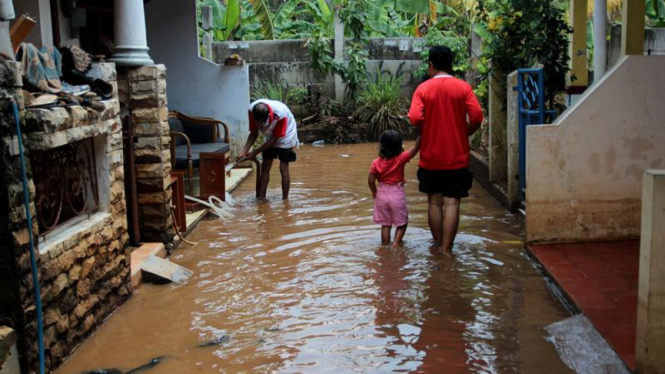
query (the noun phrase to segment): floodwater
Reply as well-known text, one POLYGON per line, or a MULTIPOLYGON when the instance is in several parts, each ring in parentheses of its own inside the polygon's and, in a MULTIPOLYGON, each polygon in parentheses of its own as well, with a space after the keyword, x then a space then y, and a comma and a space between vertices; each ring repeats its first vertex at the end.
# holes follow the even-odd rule
POLYGON ((238 204, 234 219, 204 221, 189 239, 199 243, 193 248, 183 244, 170 259, 196 272, 187 285, 143 285, 56 373, 79 373, 101 368, 116 368, 125 373, 163 355, 159 363, 144 373, 526 373, 553 374, 570 373, 547 338, 544 326, 569 316, 524 254, 521 223, 501 208, 484 190, 475 184, 470 198, 463 201, 460 230, 452 258, 432 250, 427 224, 426 197, 417 191, 416 160, 407 165, 407 190, 411 222, 402 248, 394 250, 380 246, 380 228, 372 223, 372 199, 366 182, 368 169, 378 150, 375 144, 345 146, 303 147, 298 151, 299 161, 292 165, 291 201, 282 203, 278 168, 274 168, 267 203, 255 202, 253 177, 248 178, 234 195, 238 204))

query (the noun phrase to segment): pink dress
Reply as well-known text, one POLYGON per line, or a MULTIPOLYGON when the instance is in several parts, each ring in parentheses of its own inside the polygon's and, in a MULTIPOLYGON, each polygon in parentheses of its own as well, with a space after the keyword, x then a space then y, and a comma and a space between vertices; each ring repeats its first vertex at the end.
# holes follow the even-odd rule
POLYGON ((408 224, 408 211, 404 186, 405 181, 404 174, 405 165, 410 161, 409 152, 405 151, 398 156, 390 159, 385 159, 380 157, 374 160, 370 169, 370 174, 375 174, 379 182, 374 206, 373 219, 374 223, 384 226, 391 226, 400 227, 408 224))

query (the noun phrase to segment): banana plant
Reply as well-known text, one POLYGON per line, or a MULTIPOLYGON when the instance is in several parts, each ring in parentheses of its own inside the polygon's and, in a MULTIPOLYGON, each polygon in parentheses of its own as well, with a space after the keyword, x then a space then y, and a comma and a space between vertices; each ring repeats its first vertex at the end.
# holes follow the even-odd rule
POLYGON ((253 7, 254 12, 258 22, 260 24, 264 39, 269 40, 275 39, 274 25, 273 23, 272 16, 267 0, 249 0, 253 7))
POLYGON ((197 12, 200 18, 200 9, 205 6, 209 6, 212 10, 213 18, 213 33, 215 40, 222 41, 228 40, 232 36, 234 29, 238 26, 240 19, 240 0, 226 0, 226 6, 217 0, 200 0, 197 4, 197 12))

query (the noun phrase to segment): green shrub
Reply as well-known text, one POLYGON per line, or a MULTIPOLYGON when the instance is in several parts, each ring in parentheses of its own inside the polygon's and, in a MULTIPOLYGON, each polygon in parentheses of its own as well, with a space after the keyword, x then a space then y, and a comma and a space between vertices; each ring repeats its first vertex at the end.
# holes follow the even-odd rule
POLYGON ((403 130, 404 126, 409 124, 405 116, 407 110, 409 101, 401 94, 400 87, 400 79, 392 76, 378 75, 374 82, 368 82, 366 86, 360 93, 358 97, 358 107, 355 114, 359 120, 368 124, 368 132, 370 137, 378 138, 382 132, 392 129, 397 130, 403 130))

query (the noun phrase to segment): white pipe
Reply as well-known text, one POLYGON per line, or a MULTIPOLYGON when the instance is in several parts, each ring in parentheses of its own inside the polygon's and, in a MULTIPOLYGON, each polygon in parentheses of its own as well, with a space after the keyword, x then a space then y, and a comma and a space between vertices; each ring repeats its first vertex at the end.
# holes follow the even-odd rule
POLYGON ((598 82, 604 74, 606 70, 607 58, 607 0, 594 0, 594 14, 593 18, 594 36, 594 56, 593 60, 594 72, 594 82, 598 82))
POLYGON ((15 13, 12 0, 0 0, 0 21, 6 21, 13 20, 15 17, 15 13))
POLYGON ((210 196, 209 201, 207 202, 194 197, 185 195, 185 199, 192 201, 197 202, 212 209, 213 213, 217 215, 222 219, 226 219, 235 217, 236 216, 228 211, 232 209, 230 205, 215 196, 210 196))

